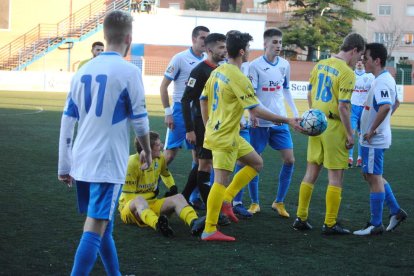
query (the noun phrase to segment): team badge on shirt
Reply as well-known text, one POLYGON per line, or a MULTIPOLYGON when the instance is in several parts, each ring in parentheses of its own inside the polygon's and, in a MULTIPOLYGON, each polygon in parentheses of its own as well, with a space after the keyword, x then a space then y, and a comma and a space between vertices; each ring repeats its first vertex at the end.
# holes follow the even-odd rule
POLYGON ((190 78, 187 83, 187 86, 194 88, 194 87, 196 83, 196 79, 190 77, 190 78))
POLYGON ((166 72, 169 74, 172 74, 174 72, 175 68, 173 65, 171 65, 167 68, 166 72))

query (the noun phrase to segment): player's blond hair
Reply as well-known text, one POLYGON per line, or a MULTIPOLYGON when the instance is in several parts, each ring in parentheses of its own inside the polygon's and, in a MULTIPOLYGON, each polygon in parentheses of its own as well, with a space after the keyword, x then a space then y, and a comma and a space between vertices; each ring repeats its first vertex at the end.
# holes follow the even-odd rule
POLYGON ((113 44, 117 45, 122 43, 127 35, 132 33, 132 27, 133 17, 128 13, 124 11, 116 10, 107 14, 105 17, 103 25, 104 25, 104 32, 105 38, 108 44, 113 44))

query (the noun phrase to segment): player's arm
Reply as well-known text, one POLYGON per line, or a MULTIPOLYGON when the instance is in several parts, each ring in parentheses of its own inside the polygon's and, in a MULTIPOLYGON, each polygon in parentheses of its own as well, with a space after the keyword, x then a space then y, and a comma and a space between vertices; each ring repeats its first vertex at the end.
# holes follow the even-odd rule
POLYGON ((370 139, 376 134, 376 130, 381 123, 383 122, 386 117, 388 113, 392 108, 391 104, 381 104, 379 108, 375 118, 369 130, 363 136, 364 140, 370 143, 370 139))
POLYGON ((289 118, 278 115, 275 114, 265 109, 259 105, 256 105, 250 109, 250 112, 256 117, 258 117, 265 120, 275 122, 273 123, 278 124, 283 123, 288 124, 297 131, 301 131, 302 132, 304 131, 302 127, 299 124, 301 120, 302 119, 296 118, 289 118))
POLYGON ((168 87, 172 81, 173 80, 171 80, 164 76, 160 86, 160 93, 162 104, 164 108, 165 112, 165 123, 168 128, 172 129, 174 128, 174 124, 172 116, 172 110, 170 106, 169 99, 168 91, 168 87))
POLYGON ((284 97, 290 108, 292 112, 294 117, 299 117, 298 109, 297 108, 293 99, 293 97, 289 88, 284 88, 283 91, 284 97))
POLYGON ((298 117, 299 115, 298 110, 293 99, 293 97, 290 90, 290 64, 288 64, 286 68, 286 69, 283 86, 283 93, 284 97, 290 108, 292 112, 294 117, 298 117))
POLYGON ((350 121, 350 103, 347 101, 339 101, 338 108, 339 113, 341 121, 345 128, 347 135, 347 140, 346 147, 349 149, 353 147, 354 143, 353 132, 350 121))
POLYGON ((351 108, 350 99, 351 101, 352 92, 355 87, 355 81, 356 81, 354 72, 350 71, 340 76, 339 81, 338 107, 338 111, 341 121, 345 128, 347 137, 346 148, 351 149, 354 144, 354 133, 352 128, 350 118, 351 108))
POLYGON ((74 132, 75 122, 76 124, 76 118, 63 114, 61 119, 61 123, 59 143, 59 148, 58 171, 58 179, 66 184, 70 187, 72 184, 72 178, 69 173, 71 169, 72 155, 72 148, 74 132))
POLYGON ((398 95, 396 94, 395 102, 393 106, 392 107, 392 111, 391 115, 393 115, 395 111, 399 108, 400 104, 400 102, 398 98, 398 95))
POLYGON ((196 70, 192 70, 189 77, 183 96, 181 100, 182 106, 183 117, 186 129, 186 140, 192 144, 195 144, 196 140, 196 136, 194 130, 194 126, 192 118, 191 109, 191 102, 194 102, 196 99, 196 95, 200 95, 202 93, 197 93, 197 79, 198 79, 196 70))
POLYGON ((208 98, 200 98, 200 105, 201 113, 204 125, 206 125, 209 118, 208 109, 208 98))
POLYGON ((165 157, 162 156, 161 159, 161 166, 160 175, 162 180, 167 189, 169 190, 165 193, 164 197, 166 197, 174 195, 178 193, 178 190, 172 175, 169 170, 167 166, 167 164, 165 160, 165 157))

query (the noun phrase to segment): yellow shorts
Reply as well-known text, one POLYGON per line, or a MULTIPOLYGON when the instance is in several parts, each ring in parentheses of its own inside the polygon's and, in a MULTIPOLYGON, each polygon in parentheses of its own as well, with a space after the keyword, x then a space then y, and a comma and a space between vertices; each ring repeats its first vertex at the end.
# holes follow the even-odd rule
POLYGON ((250 153, 255 150, 245 139, 240 136, 237 136, 235 146, 229 150, 212 150, 213 160, 213 168, 227 170, 233 172, 237 159, 250 153))
MULTIPOLYGON (((134 199, 130 199, 119 211, 120 211, 121 220, 126 224, 136 224, 141 227, 146 227, 147 225, 143 223, 141 219, 137 219, 133 213, 131 211, 129 207, 131 202, 134 199)), ((162 199, 157 199, 147 200, 150 209, 158 216, 160 215, 161 208, 165 200, 165 198, 160 198, 162 199)))
POLYGON ((348 169, 348 150, 346 147, 346 132, 345 128, 340 120, 336 120, 328 119, 328 126, 325 132, 318 136, 313 137, 309 137, 308 143, 307 154, 307 161, 309 162, 319 164, 317 165, 323 164, 325 168, 330 169, 348 169))

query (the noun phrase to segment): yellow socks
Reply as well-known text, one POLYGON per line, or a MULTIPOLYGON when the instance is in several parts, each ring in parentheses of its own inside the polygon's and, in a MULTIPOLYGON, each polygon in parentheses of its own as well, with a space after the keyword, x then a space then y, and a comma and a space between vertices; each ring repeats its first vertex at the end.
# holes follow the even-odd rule
POLYGON ((302 182, 300 186, 299 195, 299 199, 297 213, 297 217, 298 217, 303 221, 307 220, 308 216, 308 212, 311 198, 314 186, 313 184, 305 182, 302 182))
POLYGON ((207 233, 211 233, 217 231, 217 223, 219 215, 222 206, 225 190, 226 192, 226 187, 223 185, 216 182, 215 181, 211 188, 208 198, 207 203, 207 207, 206 222, 204 232, 207 233))
POLYGON ((257 175, 257 171, 253 168, 249 166, 245 165, 240 171, 235 174, 232 181, 225 191, 224 200, 225 201, 230 203, 233 199, 241 189, 245 186, 257 175))
POLYGON ((145 224, 149 226, 155 230, 156 230, 156 225, 158 221, 158 216, 150 209, 146 209, 140 213, 140 218, 145 224))
POLYGON ((186 224, 186 225, 190 226, 191 222, 196 219, 198 218, 198 217, 195 211, 191 206, 188 205, 183 208, 182 209, 179 215, 180 219, 183 220, 186 224))
POLYGON ((326 208, 325 221, 324 223, 329 227, 331 227, 335 225, 338 214, 341 201, 341 196, 342 188, 330 185, 329 184, 326 193, 326 208))

